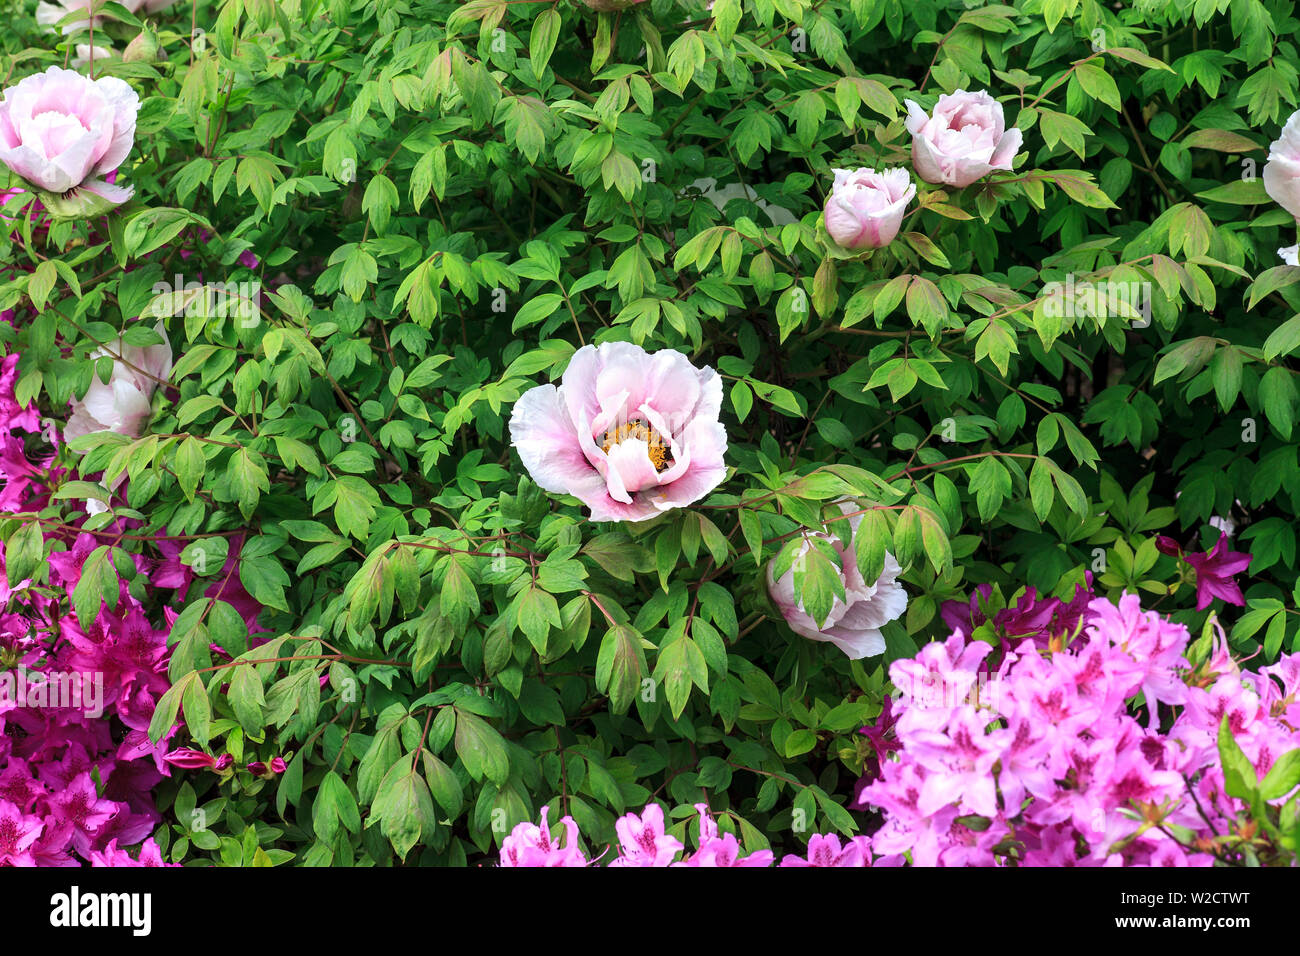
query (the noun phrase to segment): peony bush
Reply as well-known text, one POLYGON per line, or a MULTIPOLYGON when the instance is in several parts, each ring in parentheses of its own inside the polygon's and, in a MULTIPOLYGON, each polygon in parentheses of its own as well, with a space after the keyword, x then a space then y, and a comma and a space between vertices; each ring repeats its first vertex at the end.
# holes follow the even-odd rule
POLYGON ((275 0, 18 1, 0 45, 0 542, 0 865, 1002 866, 1295 865, 1297 832, 1300 561, 1297 557, 1300 147, 1294 16, 1273 0, 1139 2, 819 0, 275 0))

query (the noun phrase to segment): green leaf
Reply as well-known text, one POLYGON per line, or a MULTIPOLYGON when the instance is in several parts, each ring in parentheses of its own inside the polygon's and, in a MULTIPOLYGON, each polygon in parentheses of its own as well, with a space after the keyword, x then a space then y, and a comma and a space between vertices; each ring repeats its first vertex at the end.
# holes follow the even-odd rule
POLYGON ((1261 783, 1259 791, 1262 800, 1273 801, 1284 797, 1300 784, 1300 749, 1289 751, 1277 759, 1261 783))
POLYGON ((597 690, 609 697, 611 710, 616 714, 626 713, 647 674, 648 670, 640 633, 630 625, 611 625, 602 639, 596 663, 595 678, 597 690))
POLYGON ((510 773, 509 757, 505 742, 497 730, 481 718, 469 711, 456 706, 455 750, 464 763, 466 769, 474 780, 488 779, 498 786, 504 785, 510 773))
POLYGON ((1217 741, 1227 794, 1248 801, 1253 801, 1257 795, 1258 781, 1255 771, 1249 760, 1236 742, 1231 732, 1229 716, 1225 715, 1220 724, 1217 741))

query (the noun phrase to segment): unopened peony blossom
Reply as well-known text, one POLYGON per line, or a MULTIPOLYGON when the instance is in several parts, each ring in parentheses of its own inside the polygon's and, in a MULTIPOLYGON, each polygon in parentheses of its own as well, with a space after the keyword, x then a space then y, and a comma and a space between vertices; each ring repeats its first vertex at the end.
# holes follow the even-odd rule
POLYGON ((725 477, 726 433, 719 420, 722 396, 721 378, 713 368, 695 368, 683 353, 666 349, 651 353, 630 343, 614 342, 580 348, 573 356, 558 387, 549 384, 530 389, 516 402, 510 422, 511 439, 532 479, 546 491, 574 495, 590 508, 592 521, 643 521, 670 509, 687 506, 711 492, 725 477))
MULTIPOLYGON (((840 558, 846 601, 836 597, 829 615, 820 628, 794 592, 794 568, 787 570, 779 580, 775 578, 773 565, 769 563, 767 577, 769 594, 790 628, 803 637, 832 643, 853 660, 882 654, 887 647, 879 628, 901 616, 906 608, 907 596, 897 577, 901 569, 894 557, 887 552, 881 577, 871 584, 865 582, 857 566, 853 542, 861 522, 861 514, 848 518, 853 533, 847 546, 837 536, 823 532, 806 532, 800 556, 812 548, 811 539, 820 538, 829 542, 840 558)), ((850 514, 860 509, 850 501, 840 501, 841 513, 850 514)))
POLYGON ((928 115, 912 100, 905 101, 908 111, 906 126, 913 137, 912 161, 917 174, 927 182, 962 187, 969 185, 996 169, 1010 170, 1022 142, 1022 134, 1018 128, 1005 129, 1003 106, 985 91, 970 92, 960 90, 940 96, 932 113, 928 115))
MULTIPOLYGON (((54 31, 57 22, 74 12, 87 10, 90 6, 90 0, 59 0, 54 3, 43 0, 37 4, 36 17, 37 23, 54 31)), ((121 0, 123 6, 131 13, 154 13, 172 6, 177 0, 121 0)), ((63 34, 67 35, 88 27, 91 17, 86 19, 72 22, 62 27, 63 34)), ((98 15, 93 18, 97 26, 106 19, 98 15)))
POLYGON ((860 168, 854 171, 834 169, 834 185, 824 207, 824 218, 827 231, 839 246, 850 250, 883 247, 893 241, 899 231, 907 205, 915 195, 916 189, 905 169, 898 168, 881 172, 860 168))
MULTIPOLYGON (((1294 217, 1300 220, 1300 110, 1296 110, 1286 122, 1279 138, 1271 144, 1268 159, 1262 171, 1263 184, 1268 195, 1294 217)), ((1279 250, 1284 254, 1286 250, 1279 250)))
POLYGON ((0 162, 38 190, 42 202, 58 218, 84 217, 106 211, 131 198, 132 188, 110 184, 100 177, 118 168, 132 149, 139 99, 134 90, 119 78, 103 77, 96 81, 72 71, 52 66, 43 73, 30 76, 4 91, 0 104, 0 162))
POLYGON ((102 382, 97 374, 93 376, 90 387, 82 398, 73 402, 72 411, 64 431, 64 437, 68 440, 90 433, 107 430, 137 438, 151 414, 151 397, 160 380, 165 380, 172 368, 172 350, 163 327, 160 322, 156 328, 165 340, 159 344, 141 347, 127 345, 120 339, 92 355, 96 358, 111 354, 115 356, 108 383, 102 382))

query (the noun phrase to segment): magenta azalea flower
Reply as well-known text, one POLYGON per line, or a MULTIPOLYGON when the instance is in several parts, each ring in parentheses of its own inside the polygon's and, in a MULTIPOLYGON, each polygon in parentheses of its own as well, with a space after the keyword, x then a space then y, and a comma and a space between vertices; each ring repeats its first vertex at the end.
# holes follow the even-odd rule
POLYGON ((1221 598, 1228 603, 1244 607, 1244 597, 1233 576, 1246 570, 1252 559, 1252 554, 1228 550, 1228 534, 1221 532, 1220 537, 1210 551, 1203 554, 1188 554, 1183 557, 1196 571, 1197 611, 1203 610, 1210 606, 1214 598, 1221 598))
POLYGON ((592 521, 641 521, 697 501, 714 489, 725 478, 726 433, 719 419, 722 395, 721 377, 711 368, 696 369, 682 353, 665 349, 652 354, 630 343, 612 342, 577 350, 557 387, 548 384, 528 390, 516 403, 510 422, 511 439, 532 479, 546 491, 574 495, 590 508, 592 521))
POLYGON ((212 769, 216 767, 218 762, 217 758, 203 752, 187 748, 178 748, 165 755, 163 759, 167 764, 185 769, 212 769))

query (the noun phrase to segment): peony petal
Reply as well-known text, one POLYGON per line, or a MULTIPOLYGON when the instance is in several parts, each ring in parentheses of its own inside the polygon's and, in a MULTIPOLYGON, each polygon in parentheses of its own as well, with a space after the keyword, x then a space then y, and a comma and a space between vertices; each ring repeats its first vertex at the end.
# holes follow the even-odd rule
POLYGON ((934 184, 943 184, 948 182, 939 157, 935 152, 924 135, 914 135, 912 142, 912 161, 913 167, 919 177, 925 181, 934 184))
MULTIPOLYGON (((607 480, 617 473, 621 488, 631 494, 647 488, 659 487, 659 475, 649 456, 649 446, 643 439, 629 438, 611 447, 607 455, 609 462, 609 470, 607 480)), ((622 500, 620 496, 614 495, 611 487, 611 495, 622 500)))
POLYGON ((683 353, 671 349, 661 349, 649 357, 649 370, 645 382, 645 391, 640 401, 633 402, 634 406, 648 405, 654 408, 666 422, 670 432, 677 433, 694 417, 701 395, 701 384, 699 372, 683 353))
POLYGON ((989 164, 995 169, 1012 170, 1013 162, 1022 145, 1023 133, 1017 128, 1013 127, 1002 135, 995 150, 989 160, 989 164))
POLYGON ((600 406, 596 399, 595 382, 600 365, 597 355, 597 348, 590 344, 576 350, 562 376, 562 395, 569 412, 570 418, 574 423, 594 420, 600 412, 600 406))
POLYGON ((886 649, 886 642, 880 631, 875 629, 856 631, 846 629, 836 626, 817 638, 835 644, 851 661, 883 654, 886 649))
POLYGON ((102 174, 117 168, 128 156, 132 148, 140 102, 138 94, 124 81, 115 77, 102 77, 95 81, 113 111, 110 142, 93 171, 96 174, 102 174))
POLYGON ((554 493, 571 494, 584 500, 593 496, 604 496, 605 482, 582 453, 573 424, 555 385, 542 385, 525 392, 514 405, 509 425, 512 442, 531 478, 543 489, 554 493))

